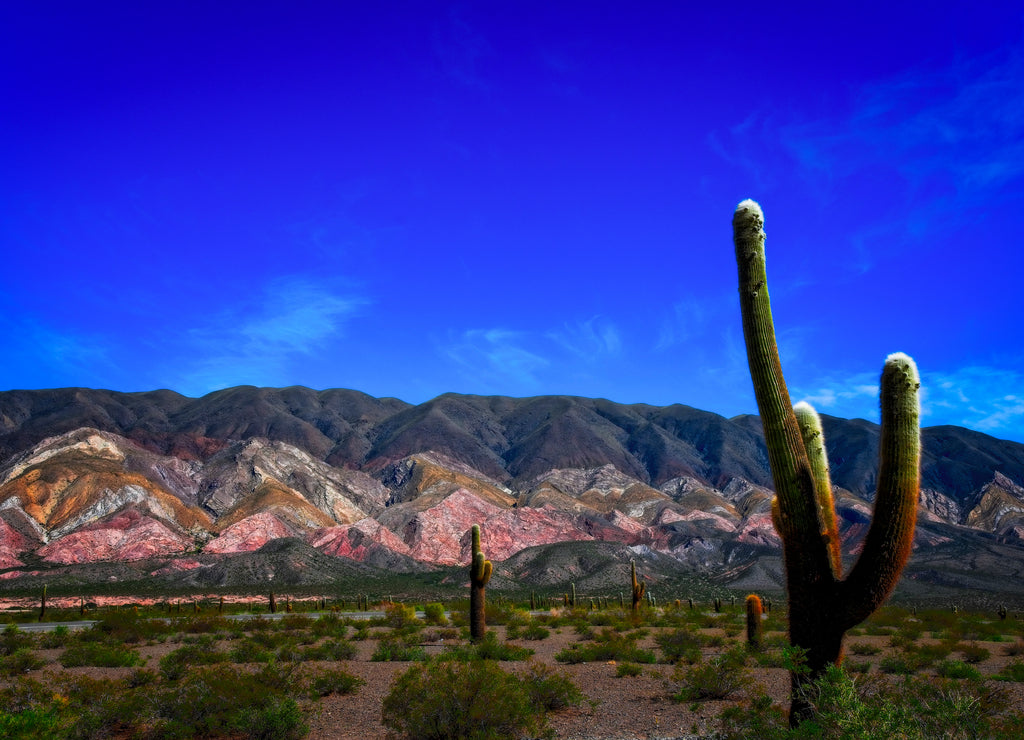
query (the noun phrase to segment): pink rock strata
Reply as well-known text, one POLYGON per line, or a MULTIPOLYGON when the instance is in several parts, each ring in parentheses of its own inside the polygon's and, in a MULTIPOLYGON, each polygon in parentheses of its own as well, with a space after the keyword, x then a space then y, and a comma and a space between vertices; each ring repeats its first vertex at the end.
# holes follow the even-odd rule
POLYGON ((47 562, 67 564, 112 560, 131 561, 170 555, 184 551, 193 545, 191 540, 174 532, 157 520, 132 509, 123 511, 108 519, 67 535, 41 548, 38 552, 47 562))
POLYGON ((262 512, 245 518, 228 527, 204 547, 204 552, 220 554, 256 551, 273 539, 296 536, 294 532, 277 517, 267 512, 262 512))

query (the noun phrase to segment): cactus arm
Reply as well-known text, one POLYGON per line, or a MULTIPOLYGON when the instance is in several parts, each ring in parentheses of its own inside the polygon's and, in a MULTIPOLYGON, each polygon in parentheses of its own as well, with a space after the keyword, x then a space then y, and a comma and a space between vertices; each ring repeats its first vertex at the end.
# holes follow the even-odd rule
POLYGON ((872 520, 861 555, 840 590, 844 629, 854 626, 871 614, 888 596, 895 587, 912 548, 920 483, 920 378, 914 361, 903 353, 894 353, 887 358, 880 381, 881 428, 878 483, 872 520))
POLYGON ((820 539, 823 528, 820 521, 814 479, 796 416, 793 410, 783 375, 776 340, 767 283, 764 245, 763 212, 756 202, 747 199, 737 206, 733 219, 733 236, 739 276, 739 295, 748 362, 765 439, 778 502, 778 521, 785 549, 789 583, 816 583, 833 580, 830 558, 820 539))
POLYGON ((822 526, 821 535, 828 551, 833 577, 838 578, 842 576, 841 546, 830 478, 823 431, 819 416, 810 404, 803 401, 793 406, 814 480, 819 520, 822 526))

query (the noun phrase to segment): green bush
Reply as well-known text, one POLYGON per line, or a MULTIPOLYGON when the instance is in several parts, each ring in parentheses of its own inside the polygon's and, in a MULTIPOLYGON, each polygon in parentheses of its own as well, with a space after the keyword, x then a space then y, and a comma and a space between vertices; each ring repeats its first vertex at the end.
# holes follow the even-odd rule
POLYGON ((981 679, 981 674, 977 669, 963 661, 955 660, 945 660, 936 665, 936 674, 942 677, 953 679, 981 679))
POLYGON ((745 666, 746 655, 742 649, 735 648, 727 652, 690 666, 678 665, 672 675, 672 680, 680 686, 673 695, 673 699, 680 702, 685 701, 692 702, 729 699, 750 685, 752 680, 745 666))
POLYGON ((443 626, 448 624, 448 620, 445 614, 445 610, 443 604, 439 603, 429 603, 424 606, 424 621, 428 624, 439 626, 443 626))
POLYGON ((354 693, 367 682, 363 679, 341 670, 328 670, 315 675, 310 680, 309 685, 311 698, 318 699, 332 694, 345 695, 354 693))
POLYGON ((595 636, 593 641, 585 644, 575 644, 555 654, 555 660, 570 664, 599 661, 604 662, 614 660, 618 662, 624 661, 639 663, 655 663, 655 656, 653 652, 636 646, 636 636, 619 634, 606 628, 601 634, 595 636))
POLYGON ((662 632, 655 637, 655 641, 661 650, 666 662, 675 663, 682 661, 688 663, 694 663, 700 660, 701 654, 701 647, 704 641, 700 635, 691 631, 685 627, 681 627, 670 632, 662 632))
POLYGON ((475 660, 518 661, 525 660, 535 652, 531 649, 507 643, 499 642, 494 632, 488 632, 480 642, 473 644, 450 646, 446 648, 444 658, 463 661, 475 660))
POLYGON ((522 639, 534 641, 538 641, 546 639, 551 635, 550 630, 538 624, 530 624, 522 629, 521 634, 522 639))
POLYGON ((160 673, 167 681, 177 681, 185 675, 190 665, 211 665, 229 661, 228 654, 220 651, 212 650, 196 645, 185 645, 164 656, 160 661, 160 673))
POLYGON ((35 652, 27 648, 19 648, 11 654, 0 657, 0 676, 15 676, 33 670, 41 668, 46 663, 35 652))
POLYGON ((854 655, 864 656, 875 655, 881 652, 881 648, 876 645, 865 643, 853 643, 849 645, 849 652, 854 655))
POLYGON ((623 662, 616 665, 616 677, 635 677, 642 674, 642 666, 629 662, 623 662))
POLYGON ((352 659, 356 653, 356 646, 347 640, 328 640, 319 645, 302 648, 299 654, 299 659, 305 661, 318 660, 323 661, 339 661, 352 659))
POLYGON ((382 706, 382 721, 387 728, 407 740, 505 740, 527 736, 535 737, 544 729, 545 717, 532 703, 521 680, 504 671, 491 661, 456 662, 446 661, 434 661, 414 666, 397 677, 382 706))
POLYGON ((116 645, 92 642, 72 644, 66 648, 60 657, 60 663, 65 667, 87 666, 102 667, 128 667, 141 665, 145 662, 137 651, 116 645))
POLYGON ((225 736, 250 738, 291 740, 302 737, 308 732, 300 710, 292 696, 308 691, 302 682, 295 680, 290 670, 271 663, 253 674, 225 664, 191 671, 178 683, 157 692, 154 703, 158 724, 157 736, 167 738, 183 738, 225 736))

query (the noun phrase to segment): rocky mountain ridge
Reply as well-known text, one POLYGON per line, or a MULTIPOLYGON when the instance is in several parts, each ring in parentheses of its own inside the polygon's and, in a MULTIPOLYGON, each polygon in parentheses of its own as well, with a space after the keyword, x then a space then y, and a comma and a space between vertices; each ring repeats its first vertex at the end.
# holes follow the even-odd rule
MULTIPOLYGON (((663 408, 566 397, 511 398, 446 395, 417 406, 348 391, 236 388, 193 400, 165 391, 131 395, 78 389, 0 392, 0 448, 7 456, 0 467, 0 580, 11 582, 48 568, 100 562, 143 562, 152 574, 217 572, 216 559, 261 551, 278 541, 296 542, 316 555, 404 572, 467 562, 469 526, 480 523, 491 560, 513 562, 527 549, 569 543, 609 543, 704 573, 743 573, 760 560, 778 560, 779 542, 770 521, 770 477, 757 417, 725 418, 679 405, 663 408)), ((957 428, 942 427, 924 430, 923 488, 916 549, 924 553, 960 540, 967 533, 986 536, 1014 550, 1024 538, 1024 446, 957 428)), ((869 522, 878 429, 867 421, 824 418, 845 550, 852 556, 869 522)))

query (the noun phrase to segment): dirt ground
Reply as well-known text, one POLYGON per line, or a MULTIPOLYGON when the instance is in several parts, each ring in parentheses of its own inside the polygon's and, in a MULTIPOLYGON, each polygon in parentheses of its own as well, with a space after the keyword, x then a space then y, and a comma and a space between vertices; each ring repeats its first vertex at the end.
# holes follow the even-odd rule
MULTIPOLYGON (((555 653, 580 640, 572 627, 559 627, 542 641, 515 641, 536 651, 533 658, 569 675, 592 703, 552 713, 548 718, 557 738, 588 740, 619 738, 648 739, 690 738, 706 736, 716 728, 716 718, 731 702, 677 703, 670 699, 672 666, 665 664, 644 665, 640 676, 616 678, 616 664, 603 662, 565 665, 554 660, 555 653)), ((367 683, 351 696, 329 696, 311 708, 307 719, 312 740, 383 740, 388 736, 381 721, 381 706, 395 676, 409 667, 410 663, 370 661, 378 641, 369 639, 355 642, 358 651, 354 659, 337 663, 311 663, 305 665, 340 668, 364 679, 367 683)), ((789 680, 786 670, 756 667, 752 669, 756 683, 781 706, 787 703, 789 680)), ((36 651, 48 662, 39 672, 62 671, 112 678, 127 675, 132 669, 62 668, 58 661, 61 649, 36 651)), ((995 673, 1012 658, 1004 653, 1008 643, 978 642, 979 646, 989 650, 991 656, 976 666, 985 676, 995 673)), ((846 642, 875 645, 882 650, 874 656, 853 656, 858 661, 867 660, 873 664, 872 671, 877 672, 877 663, 893 650, 886 635, 848 637, 846 642)), ((161 657, 179 647, 180 643, 168 642, 138 647, 148 667, 155 670, 161 657)), ((1024 684, 1006 684, 1017 707, 1024 710, 1024 684)), ((654 641, 657 628, 637 644, 659 654, 654 641)), ((445 648, 440 643, 426 643, 427 653, 440 653, 445 648)), ((524 670, 526 663, 502 663, 507 670, 524 670)), ((504 627, 491 627, 501 640, 505 640, 504 627)), ((704 649, 705 656, 719 651, 704 649)))

